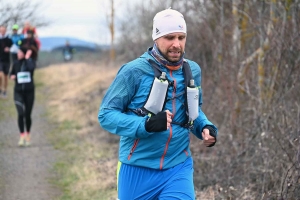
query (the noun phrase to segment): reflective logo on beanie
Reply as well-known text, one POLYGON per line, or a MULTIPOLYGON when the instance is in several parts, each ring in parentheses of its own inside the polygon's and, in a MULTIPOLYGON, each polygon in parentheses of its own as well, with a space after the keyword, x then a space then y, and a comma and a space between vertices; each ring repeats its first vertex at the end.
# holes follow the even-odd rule
POLYGON ((182 30, 183 30, 183 25, 179 25, 178 27, 182 30))
POLYGON ((160 34, 160 32, 158 28, 156 28, 156 35, 160 34))

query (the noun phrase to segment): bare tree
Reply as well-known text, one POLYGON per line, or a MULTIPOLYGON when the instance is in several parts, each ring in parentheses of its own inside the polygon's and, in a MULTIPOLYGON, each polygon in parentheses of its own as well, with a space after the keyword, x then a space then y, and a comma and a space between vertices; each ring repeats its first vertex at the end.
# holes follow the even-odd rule
POLYGON ((14 24, 21 24, 25 21, 30 21, 34 26, 38 27, 45 26, 49 25, 50 21, 42 17, 43 4, 41 2, 35 3, 31 1, 22 0, 20 1, 7 1, 3 0, 1 1, 0 2, 0 24, 6 25, 6 26, 10 27, 14 24))
POLYGON ((115 15, 114 0, 110 0, 111 4, 110 7, 111 5, 109 22, 109 26, 111 37, 111 42, 110 57, 113 62, 115 59, 115 49, 114 45, 115 33, 115 27, 114 23, 115 19, 115 15))
MULTIPOLYGON (((118 29, 118 24, 121 24, 118 22, 122 21, 123 15, 122 17, 120 13, 125 13, 129 12, 124 8, 124 2, 120 0, 107 0, 105 1, 101 1, 101 8, 107 23, 107 27, 109 31, 110 35, 110 44, 109 57, 109 61, 115 61, 116 59, 116 50, 115 45, 116 41, 116 33, 117 33, 116 29, 118 29)), ((131 5, 129 1, 129 4, 127 2, 126 5, 130 5, 131 5)))
POLYGON ((266 199, 270 198, 295 199, 300 196, 299 172, 299 140, 300 64, 300 20, 300 0, 262 0, 258 1, 222 0, 218 1, 212 0, 165 1, 160 5, 161 1, 153 0, 146 2, 140 2, 132 10, 128 10, 127 17, 123 19, 120 31, 122 40, 118 40, 118 57, 126 61, 133 59, 142 53, 154 43, 151 39, 152 20, 156 12, 171 6, 184 14, 187 25, 187 34, 186 57, 198 62, 202 69, 202 83, 204 103, 203 109, 208 116, 219 127, 219 142, 214 148, 209 149, 199 146, 199 141, 191 139, 191 147, 194 154, 195 184, 197 192, 209 187, 213 188, 215 199, 266 199))

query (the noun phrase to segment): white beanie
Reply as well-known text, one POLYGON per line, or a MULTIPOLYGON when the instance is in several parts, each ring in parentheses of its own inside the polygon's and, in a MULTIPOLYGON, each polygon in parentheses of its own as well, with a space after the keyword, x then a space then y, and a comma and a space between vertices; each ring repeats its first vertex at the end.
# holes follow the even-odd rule
POLYGON ((186 23, 182 14, 179 12, 170 8, 159 12, 155 15, 155 16, 153 20, 153 30, 152 37, 154 41, 158 38, 171 33, 178 32, 186 33, 186 23))

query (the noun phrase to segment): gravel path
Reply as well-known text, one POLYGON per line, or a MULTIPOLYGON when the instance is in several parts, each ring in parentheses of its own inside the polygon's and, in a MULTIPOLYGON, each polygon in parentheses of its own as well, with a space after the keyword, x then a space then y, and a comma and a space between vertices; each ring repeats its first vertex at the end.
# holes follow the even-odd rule
MULTIPOLYGON (((56 199, 60 194, 59 189, 54 187, 50 182, 51 178, 54 178, 54 174, 51 170, 59 152, 53 148, 47 139, 46 133, 51 130, 51 125, 49 125, 45 119, 45 107, 35 102, 32 115, 33 123, 31 133, 31 147, 18 147, 17 145, 19 137, 18 133, 17 120, 16 118, 8 118, 0 120, 0 200, 51 200, 56 199)), ((0 100, 1 104, 4 100, 0 100)))

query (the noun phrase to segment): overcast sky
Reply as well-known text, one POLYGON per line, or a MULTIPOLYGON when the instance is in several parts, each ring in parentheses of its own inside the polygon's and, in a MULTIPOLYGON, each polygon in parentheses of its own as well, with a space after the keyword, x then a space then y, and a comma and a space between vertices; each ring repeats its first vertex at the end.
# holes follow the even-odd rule
MULTIPOLYGON (((42 0, 33 0, 38 2, 42 2, 43 11, 42 14, 46 19, 53 21, 52 25, 46 27, 42 27, 37 30, 39 37, 52 36, 59 36, 74 37, 79 39, 83 39, 89 41, 95 42, 99 44, 109 44, 110 40, 109 32, 107 23, 105 10, 105 6, 108 7, 109 0, 42 0)), ((121 0, 115 0, 116 5, 119 6, 122 4, 121 0)), ((116 10, 120 10, 117 6, 116 10)))

